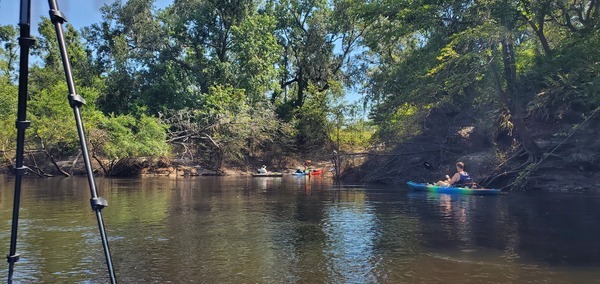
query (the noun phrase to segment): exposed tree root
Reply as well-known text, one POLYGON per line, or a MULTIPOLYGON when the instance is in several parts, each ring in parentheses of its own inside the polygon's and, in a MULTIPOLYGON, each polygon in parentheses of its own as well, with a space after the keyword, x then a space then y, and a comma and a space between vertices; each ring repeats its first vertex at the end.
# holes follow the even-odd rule
MULTIPOLYGON (((554 152, 566 143, 574 134, 577 130, 594 116, 600 109, 600 107, 598 107, 582 122, 574 126, 566 137, 562 141, 552 148, 552 150, 548 152, 543 154, 540 159, 529 164, 524 170, 520 172, 518 177, 509 184, 502 188, 509 188, 512 190, 518 190, 523 189, 526 185, 528 180, 531 176, 540 166, 547 158, 551 156, 555 157, 554 152)), ((519 166, 522 167, 523 165, 519 166)))

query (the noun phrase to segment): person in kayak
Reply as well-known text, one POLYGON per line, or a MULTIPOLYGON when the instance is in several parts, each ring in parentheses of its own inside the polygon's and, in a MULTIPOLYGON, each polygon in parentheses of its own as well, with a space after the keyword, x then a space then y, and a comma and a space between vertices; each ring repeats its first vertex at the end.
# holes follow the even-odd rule
POLYGON ((267 165, 264 165, 256 171, 260 174, 264 174, 268 173, 266 166, 267 165))
POLYGON ((464 171, 465 166, 463 162, 457 162, 456 164, 456 168, 457 172, 454 174, 452 178, 450 178, 447 174, 445 180, 441 180, 436 183, 435 184, 435 185, 442 186, 448 186, 453 185, 458 187, 465 186, 469 186, 474 184, 474 182, 466 171, 464 171))

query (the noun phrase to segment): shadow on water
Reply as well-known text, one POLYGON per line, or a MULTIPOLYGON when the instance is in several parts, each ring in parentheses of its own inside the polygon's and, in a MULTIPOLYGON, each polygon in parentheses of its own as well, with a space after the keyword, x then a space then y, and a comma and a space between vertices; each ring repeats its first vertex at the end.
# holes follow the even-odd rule
MULTIPOLYGON (((581 283, 597 283, 600 275, 600 226, 599 195, 545 193, 492 196, 469 196, 411 192, 403 188, 351 186, 334 186, 329 178, 317 177, 285 177, 281 178, 212 177, 178 178, 98 179, 99 193, 109 201, 109 206, 103 211, 118 278, 121 282, 254 283, 401 283, 435 283, 453 281, 461 283, 520 283, 524 282, 581 283)), ((102 282, 106 275, 94 216, 90 210, 86 179, 82 178, 56 179, 27 179, 24 184, 18 251, 23 259, 17 263, 15 278, 25 282, 102 282)), ((0 180, 0 241, 8 245, 13 184, 11 179, 0 180)))

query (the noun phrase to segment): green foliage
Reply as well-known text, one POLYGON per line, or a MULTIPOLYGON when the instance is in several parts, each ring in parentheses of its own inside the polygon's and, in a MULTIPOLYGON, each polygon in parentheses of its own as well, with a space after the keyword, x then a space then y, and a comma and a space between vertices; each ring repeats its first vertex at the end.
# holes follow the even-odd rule
MULTIPOLYGON (((85 128, 92 143, 94 154, 101 158, 106 157, 113 160, 125 157, 152 156, 169 156, 169 148, 166 142, 166 126, 160 123, 158 119, 138 111, 136 117, 131 115, 107 117, 97 110, 97 102, 105 83, 92 66, 91 58, 83 43, 81 35, 67 24, 65 31, 67 49, 72 65, 78 93, 87 100, 81 111, 85 128)), ((73 110, 69 105, 67 97, 69 93, 64 77, 64 73, 53 27, 49 21, 45 19, 40 23, 38 44, 35 48, 34 56, 41 58, 31 69, 27 118, 32 122, 26 133, 26 147, 32 150, 39 150, 51 157, 64 157, 76 154, 79 150, 79 140, 76 129, 73 110)), ((9 63, 0 78, 0 121, 7 121, 0 128, 0 138, 6 159, 10 159, 8 148, 14 148, 15 132, 14 122, 16 113, 17 89, 10 77, 9 63)), ((2 28, 2 42, 15 33, 9 33, 10 29, 2 28)))
POLYGON ((340 130, 340 132, 332 135, 332 140, 337 144, 341 145, 339 150, 350 152, 354 152, 364 150, 369 148, 371 144, 371 141, 374 130, 373 131, 371 127, 366 130, 362 130, 362 124, 343 129, 340 130))
MULTIPOLYGON (((79 32, 65 24, 65 37, 78 89, 87 101, 82 113, 97 155, 115 159, 148 155, 168 155, 167 140, 182 154, 190 153, 219 167, 223 161, 243 162, 249 157, 285 152, 291 149, 304 152, 335 146, 346 148, 366 147, 367 140, 391 146, 421 132, 421 120, 433 107, 458 112, 468 109, 490 114, 482 125, 495 124, 491 129, 527 134, 519 123, 527 113, 558 117, 570 109, 591 110, 600 104, 599 57, 598 2, 486 0, 482 2, 456 0, 437 2, 427 1, 289 0, 271 1, 241 0, 229 1, 195 0, 176 1, 162 10, 155 10, 153 0, 116 1, 102 8, 102 21, 79 32), (357 88, 367 95, 372 123, 358 118, 361 107, 336 103, 346 90, 357 88)), ((43 19, 39 26, 39 39, 30 73, 30 109, 33 126, 28 131, 28 141, 38 143, 32 147, 66 155, 72 155, 77 149, 76 133, 71 123, 72 112, 66 100, 67 92, 54 29, 49 20, 43 19)), ((2 147, 12 147, 16 98, 17 28, 3 25, 0 30, 0 110, 2 147)))
POLYGON ((218 169, 222 166, 223 160, 239 164, 243 164, 246 157, 281 152, 291 135, 291 131, 288 125, 281 122, 277 119, 274 111, 266 105, 258 105, 252 107, 243 89, 237 89, 230 86, 215 85, 209 89, 209 93, 200 95, 198 104, 204 106, 200 109, 188 109, 170 113, 165 119, 171 126, 169 140, 173 143, 181 146, 194 157, 204 162, 206 166, 218 169))
POLYGON ((275 66, 279 58, 278 52, 280 48, 274 35, 276 20, 273 16, 266 14, 259 14, 248 17, 240 26, 233 27, 233 49, 236 61, 239 86, 245 90, 248 97, 255 103, 265 103, 267 92, 279 91, 276 79, 278 73, 275 66))
POLYGON ((12 26, 0 26, 0 150, 3 154, 2 161, 10 161, 14 152, 16 137, 16 131, 15 124, 17 108, 18 89, 13 81, 17 64, 17 54, 18 46, 16 38, 17 36, 17 30, 12 26))
POLYGON ((4 119, 16 114, 17 107, 18 91, 17 86, 12 83, 7 76, 0 76, 0 118, 4 119))
POLYGON ((320 92, 318 86, 310 85, 307 90, 308 97, 300 109, 297 110, 295 115, 296 143, 301 151, 317 151, 325 147, 330 145, 329 128, 327 116, 330 110, 329 106, 335 89, 320 92))
POLYGON ((194 142, 210 151, 217 149, 224 150, 223 155, 239 160, 241 156, 265 149, 264 141, 271 140, 273 145, 288 145, 289 133, 282 135, 266 129, 249 133, 235 124, 252 123, 282 126, 272 111, 277 106, 280 118, 295 123, 298 146, 304 147, 304 143, 319 145, 311 148, 321 147, 329 142, 327 134, 327 101, 338 95, 342 82, 349 82, 351 75, 344 67, 351 64, 352 52, 359 42, 360 34, 365 28, 353 8, 359 1, 335 1, 332 6, 326 1, 280 1, 275 3, 249 0, 227 1, 177 1, 162 11, 154 11, 149 0, 137 0, 108 5, 103 8, 103 22, 85 29, 86 38, 96 52, 98 71, 106 75, 105 87, 99 100, 99 108, 106 113, 125 114, 134 112, 138 106, 145 106, 148 115, 169 114, 167 120, 171 120, 175 114, 183 114, 206 126, 211 126, 210 131, 188 125, 179 129, 188 129, 192 133, 199 132, 208 137, 194 142), (279 96, 288 90, 294 93, 288 98, 279 96), (263 137, 267 132, 283 138, 263 137), (294 20, 298 16, 302 17, 302 23, 294 20), (225 144, 236 151, 220 147, 225 144), (258 137, 255 144, 249 137, 258 137), (271 103, 265 99, 271 94, 271 103), (342 50, 334 49, 338 43, 342 50), (275 121, 269 124, 267 118, 275 121))
POLYGON ((364 43, 370 50, 369 54, 375 64, 369 67, 369 81, 365 89, 374 105, 371 116, 379 128, 377 138, 386 141, 399 141, 407 133, 419 133, 416 129, 406 131, 405 126, 415 124, 414 116, 405 116, 407 104, 420 108, 428 106, 453 110, 472 109, 489 113, 496 108, 496 116, 484 118, 499 124, 497 128, 515 128, 522 135, 527 136, 527 131, 519 128, 524 126, 515 122, 529 105, 529 112, 549 113, 548 109, 564 109, 578 104, 592 110, 597 101, 597 79, 592 74, 597 71, 597 49, 592 47, 597 45, 597 31, 593 23, 597 23, 596 3, 580 4, 557 1, 518 1, 490 0, 481 2, 451 1, 431 3, 416 0, 407 2, 389 1, 375 1, 367 3, 357 10, 362 18, 373 23, 370 32, 364 35, 364 43))
MULTIPOLYGON (((64 38, 66 43, 67 51, 73 72, 73 76, 76 82, 77 86, 91 87, 98 83, 97 76, 99 75, 93 65, 91 54, 87 49, 79 32, 75 30, 73 26, 69 24, 65 24, 63 30, 64 38)), ((58 47, 58 43, 54 26, 48 18, 43 18, 39 24, 38 31, 40 35, 34 46, 34 54, 42 58, 44 65, 44 72, 47 77, 51 75, 52 80, 44 82, 44 85, 50 85, 64 80, 64 71, 58 47)))
POLYGON ((421 109, 415 105, 405 104, 402 107, 397 109, 395 113, 378 125, 379 127, 377 132, 374 137, 376 142, 392 146, 396 143, 400 143, 408 138, 418 135, 422 132, 420 121, 424 113, 427 112, 427 109, 421 109))
POLYGON ((11 159, 11 153, 14 151, 16 138, 16 130, 14 122, 16 121, 17 103, 18 92, 17 87, 10 82, 8 76, 0 76, 0 149, 3 153, 2 161, 11 159))
POLYGON ((372 124, 361 119, 361 120, 355 122, 347 123, 342 127, 330 131, 329 135, 332 141, 337 145, 340 150, 350 152, 359 151, 367 149, 370 147, 375 129, 372 124))
POLYGON ((364 105, 360 105, 356 103, 349 103, 345 102, 333 106, 329 111, 328 123, 329 127, 328 132, 330 140, 335 143, 336 149, 349 152, 356 151, 362 151, 369 148, 375 129, 374 125, 369 121, 364 120, 367 112, 364 105))
POLYGON ((528 79, 532 81, 538 81, 541 89, 533 100, 532 106, 535 106, 539 112, 541 107, 549 108, 554 111, 556 117, 560 117, 560 113, 573 106, 584 106, 585 109, 593 109, 600 104, 600 80, 597 75, 600 70, 600 52, 594 46, 600 43, 600 32, 596 31, 583 38, 573 38, 563 41, 561 45, 556 48, 555 56, 542 60, 531 69, 528 79))
POLYGON ((173 62, 164 62, 156 58, 162 50, 168 49, 168 41, 167 32, 161 26, 153 9, 152 0, 137 0, 124 3, 116 2, 102 7, 103 21, 83 30, 86 39, 94 53, 96 73, 105 74, 106 83, 99 101, 99 107, 104 113, 126 114, 134 112, 141 106, 147 106, 150 113, 154 114, 166 107, 172 107, 176 99, 183 99, 183 104, 190 101, 180 96, 182 88, 177 82, 185 82, 180 73, 172 68, 173 62))
POLYGON ((125 158, 142 157, 146 156, 155 157, 164 157, 169 156, 169 147, 166 143, 166 130, 167 126, 161 123, 158 119, 142 114, 139 118, 131 115, 121 115, 117 116, 113 115, 104 118, 98 122, 96 134, 90 137, 90 141, 94 146, 93 150, 95 155, 106 157, 111 160, 116 160, 125 158))
POLYGON ((286 126, 279 122, 276 118, 273 110, 265 107, 251 107, 248 100, 245 96, 243 90, 220 86, 215 86, 211 88, 209 93, 203 97, 206 107, 204 111, 199 111, 201 122, 204 122, 204 134, 209 135, 221 148, 226 159, 233 161, 241 162, 246 154, 251 156, 274 147, 274 139, 278 134, 289 135, 285 133, 286 126))
POLYGON ((55 84, 43 89, 38 93, 32 96, 28 106, 28 110, 30 114, 31 126, 26 132, 32 138, 27 141, 37 141, 37 147, 45 150, 53 154, 59 154, 68 155, 73 153, 78 146, 77 134, 73 112, 69 106, 67 98, 68 90, 65 82, 59 82, 55 84))
POLYGON ((0 26, 0 74, 1 78, 5 78, 9 81, 14 74, 17 69, 17 52, 18 48, 17 37, 17 30, 12 26, 0 26))

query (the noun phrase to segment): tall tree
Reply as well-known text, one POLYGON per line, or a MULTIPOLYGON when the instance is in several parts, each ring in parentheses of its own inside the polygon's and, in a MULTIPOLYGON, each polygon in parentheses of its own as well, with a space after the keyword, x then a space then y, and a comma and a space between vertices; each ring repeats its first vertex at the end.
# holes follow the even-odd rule
POLYGON ((0 75, 4 78, 10 80, 14 79, 17 62, 18 56, 18 43, 16 39, 17 37, 17 31, 14 26, 6 25, 4 26, 0 26, 0 75))
MULTIPOLYGON (((316 91, 325 91, 331 87, 331 82, 344 82, 343 68, 350 64, 349 59, 353 54, 362 35, 368 27, 353 11, 355 1, 293 0, 276 1, 274 12, 279 21, 277 33, 283 49, 281 87, 284 92, 288 89, 292 89, 294 94, 292 101, 294 107, 301 107, 304 103, 308 86, 314 84, 316 91)), ((280 100, 281 92, 274 92, 272 101, 280 100)))
MULTIPOLYGON (((132 0, 124 4, 119 1, 103 6, 101 10, 103 17, 103 21, 84 29, 84 35, 95 51, 96 65, 98 71, 106 76, 106 89, 99 101, 100 107, 104 112, 120 114, 135 112, 138 106, 147 102, 140 92, 146 81, 154 81, 149 78, 145 79, 143 74, 152 74, 148 69, 159 59, 156 55, 165 47, 169 39, 156 19, 153 8, 154 0, 132 0)), ((173 88, 165 88, 164 92, 172 94, 173 88)), ((157 97, 157 102, 162 103, 157 97)))

